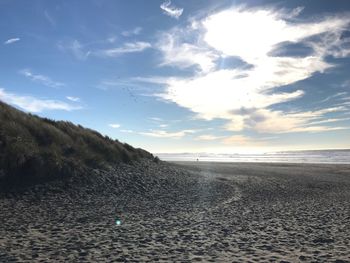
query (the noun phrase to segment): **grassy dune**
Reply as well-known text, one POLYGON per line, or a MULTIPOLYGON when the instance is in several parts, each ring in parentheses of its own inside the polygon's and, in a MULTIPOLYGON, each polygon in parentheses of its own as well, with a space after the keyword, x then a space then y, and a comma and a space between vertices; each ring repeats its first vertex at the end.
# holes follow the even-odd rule
POLYGON ((144 158, 153 159, 153 155, 141 149, 136 149, 128 144, 119 142, 90 129, 64 121, 55 121, 22 112, 0 101, 0 190, 7 190, 15 188, 29 186, 41 182, 51 181, 52 179, 64 178, 83 173, 87 169, 104 169, 117 163, 129 163, 144 158))

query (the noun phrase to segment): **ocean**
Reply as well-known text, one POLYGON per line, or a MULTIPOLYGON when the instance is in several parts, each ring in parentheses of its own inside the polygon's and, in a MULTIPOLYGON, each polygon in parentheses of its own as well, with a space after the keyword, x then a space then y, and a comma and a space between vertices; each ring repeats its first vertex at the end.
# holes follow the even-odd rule
POLYGON ((344 150, 319 150, 297 151, 275 152, 271 153, 255 154, 223 154, 201 153, 164 153, 154 154, 162 160, 167 161, 194 161, 219 162, 271 162, 294 163, 327 163, 346 164, 350 164, 350 149, 346 149, 344 150))

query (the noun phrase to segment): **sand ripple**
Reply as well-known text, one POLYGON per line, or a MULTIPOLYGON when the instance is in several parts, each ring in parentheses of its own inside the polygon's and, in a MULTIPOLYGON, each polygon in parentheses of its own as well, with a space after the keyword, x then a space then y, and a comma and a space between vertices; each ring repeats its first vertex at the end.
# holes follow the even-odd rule
POLYGON ((123 166, 106 173, 95 171, 99 181, 89 177, 77 179, 80 186, 69 187, 63 191, 62 186, 39 187, 22 195, 2 197, 0 201, 0 262, 176 262, 349 262, 350 254, 350 166, 257 164, 198 164, 169 166, 164 164, 143 163, 136 167, 123 166), (117 227, 114 222, 116 216, 120 216, 124 223, 117 227))

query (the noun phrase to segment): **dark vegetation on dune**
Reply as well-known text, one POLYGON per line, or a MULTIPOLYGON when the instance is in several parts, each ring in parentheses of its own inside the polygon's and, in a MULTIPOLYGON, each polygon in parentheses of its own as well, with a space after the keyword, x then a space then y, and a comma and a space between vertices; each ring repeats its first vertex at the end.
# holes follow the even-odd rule
POLYGON ((146 151, 141 149, 136 149, 128 144, 119 142, 90 129, 65 121, 55 121, 22 112, 0 101, 0 191, 5 191, 10 189, 27 187, 38 183, 67 178, 85 173, 88 169, 106 169, 119 163, 130 163, 145 158, 150 159, 154 159, 153 155, 146 151))

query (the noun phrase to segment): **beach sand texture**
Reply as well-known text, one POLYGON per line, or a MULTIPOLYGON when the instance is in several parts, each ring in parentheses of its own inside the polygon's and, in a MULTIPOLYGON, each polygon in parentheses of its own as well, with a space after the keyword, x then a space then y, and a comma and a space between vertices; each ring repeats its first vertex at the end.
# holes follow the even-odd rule
POLYGON ((182 163, 170 164, 145 161, 133 166, 122 165, 105 174, 97 170, 83 178, 70 182, 69 186, 59 183, 37 187, 23 194, 2 196, 0 200, 0 262, 189 262, 350 262, 350 165, 310 164, 226 163, 182 163), (123 222, 119 227, 114 223, 117 217, 123 222))

